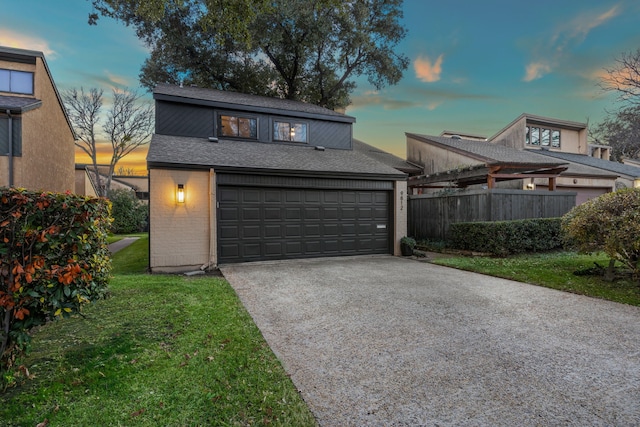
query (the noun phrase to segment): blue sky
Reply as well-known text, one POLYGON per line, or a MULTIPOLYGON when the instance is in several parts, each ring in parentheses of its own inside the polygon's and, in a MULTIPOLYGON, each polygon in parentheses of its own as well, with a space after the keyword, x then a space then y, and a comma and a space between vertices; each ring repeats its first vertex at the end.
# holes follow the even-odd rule
MULTIPOLYGON (((491 136, 523 112, 573 121, 596 123, 602 120, 606 109, 615 109, 614 96, 602 92, 598 86, 599 79, 621 53, 640 49, 640 3, 636 0, 540 0, 533 2, 506 0, 450 0, 443 2, 420 0, 404 0, 404 22, 409 34, 398 48, 412 61, 399 85, 376 91, 362 78, 346 113, 357 117, 353 136, 403 157, 405 153, 405 132, 436 134, 446 130, 491 136)), ((137 88, 139 70, 148 52, 135 36, 134 31, 112 20, 102 18, 97 26, 89 26, 86 19, 92 8, 88 0, 23 0, 3 3, 0 18, 0 45, 44 51, 55 81, 61 90, 73 87, 103 87, 107 95, 112 88, 137 88)), ((123 166, 139 166, 145 154, 144 150, 122 161, 123 166)))

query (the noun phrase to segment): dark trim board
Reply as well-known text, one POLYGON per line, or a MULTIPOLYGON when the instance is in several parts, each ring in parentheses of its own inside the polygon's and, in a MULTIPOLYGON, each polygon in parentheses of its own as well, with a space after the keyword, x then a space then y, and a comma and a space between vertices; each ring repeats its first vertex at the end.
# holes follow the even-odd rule
POLYGON ((299 188, 307 188, 367 190, 393 190, 394 186, 393 181, 382 181, 347 179, 328 178, 320 177, 300 177, 259 175, 243 174, 223 174, 221 173, 217 175, 217 185, 253 186, 251 187, 276 187, 299 188))

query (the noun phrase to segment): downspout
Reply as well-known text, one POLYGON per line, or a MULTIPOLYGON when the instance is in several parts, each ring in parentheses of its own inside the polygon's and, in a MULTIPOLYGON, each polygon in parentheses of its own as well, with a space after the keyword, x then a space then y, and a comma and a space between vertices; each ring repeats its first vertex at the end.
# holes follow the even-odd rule
POLYGON ((13 168, 13 142, 12 121, 12 117, 10 109, 6 109, 6 113, 8 117, 8 145, 9 149, 8 158, 8 164, 9 182, 8 184, 9 188, 13 188, 13 175, 14 177, 13 168))

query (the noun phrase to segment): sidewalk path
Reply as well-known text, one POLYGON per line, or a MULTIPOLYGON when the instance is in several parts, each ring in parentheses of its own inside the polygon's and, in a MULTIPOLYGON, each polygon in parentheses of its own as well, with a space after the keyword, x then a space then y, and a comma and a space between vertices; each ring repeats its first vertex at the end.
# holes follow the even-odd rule
POLYGON ((118 241, 108 245, 108 248, 112 255, 113 254, 122 249, 130 245, 134 242, 140 238, 138 237, 126 237, 118 241))

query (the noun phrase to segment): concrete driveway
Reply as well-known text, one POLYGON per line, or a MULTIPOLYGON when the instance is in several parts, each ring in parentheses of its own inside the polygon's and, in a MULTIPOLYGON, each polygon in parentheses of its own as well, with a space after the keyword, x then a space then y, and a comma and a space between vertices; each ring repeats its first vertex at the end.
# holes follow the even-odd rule
POLYGON ((640 308, 594 299, 391 256, 377 256, 242 264, 221 268, 322 426, 640 426, 640 308))

